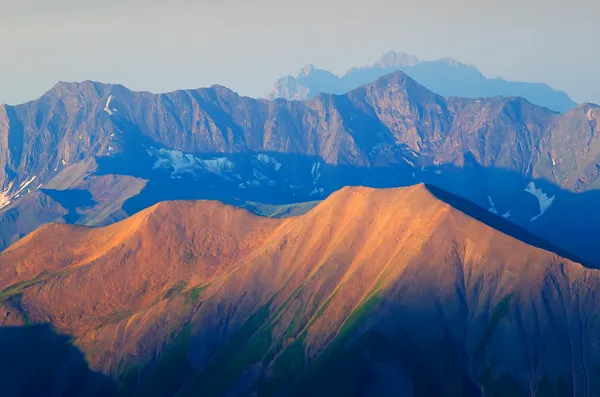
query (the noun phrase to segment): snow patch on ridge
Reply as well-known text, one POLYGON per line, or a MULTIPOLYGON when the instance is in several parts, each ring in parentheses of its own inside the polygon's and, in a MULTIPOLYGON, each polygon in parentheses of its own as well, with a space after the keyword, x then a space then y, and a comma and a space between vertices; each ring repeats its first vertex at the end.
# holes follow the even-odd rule
MULTIPOLYGON (((20 197, 22 192, 36 179, 36 176, 31 176, 33 177, 28 178, 19 185, 17 190, 13 192, 15 186, 14 181, 11 181, 4 190, 0 192, 0 209, 1 209, 9 205, 16 199, 20 197)), ((31 192, 28 188, 27 193, 31 192)), ((40 185, 35 189, 39 189, 40 185)))
POLYGON ((321 176, 320 169, 321 165, 320 161, 318 161, 314 163, 311 170, 311 175, 315 184, 317 183, 321 176))
POLYGON ((255 156, 260 162, 272 167, 274 171, 279 171, 280 167, 283 165, 273 158, 265 154, 262 154, 262 153, 255 156))
POLYGON ((192 154, 184 154, 183 152, 176 150, 170 150, 161 148, 150 153, 159 158, 154 163, 152 169, 155 170, 161 168, 172 168, 174 171, 170 174, 174 176, 181 173, 193 171, 198 166, 192 154))
POLYGON ((13 197, 10 193, 11 190, 14 184, 14 181, 11 181, 8 185, 6 189, 0 193, 0 209, 5 207, 10 204, 13 197))
POLYGON ((550 197, 540 189, 536 188, 535 184, 534 182, 530 182, 525 189, 525 191, 535 196, 538 200, 540 208, 540 214, 535 216, 530 219, 530 223, 536 220, 543 215, 552 204, 554 200, 555 196, 550 197))
POLYGON ((324 193, 324 188, 319 188, 315 187, 309 194, 309 196, 318 195, 323 195, 324 193))
POLYGON ((204 160, 196 158, 196 161, 207 171, 217 175, 223 175, 223 173, 234 170, 234 165, 227 158, 223 157, 221 158, 217 158, 210 160, 204 160))
MULTIPOLYGON (((488 196, 488 200, 490 207, 488 210, 490 212, 496 215, 498 215, 500 214, 496 207, 494 202, 491 196, 488 196)), ((511 215, 512 210, 510 210, 501 215, 503 218, 508 219, 511 215)))
POLYGON ((113 95, 109 95, 108 99, 103 110, 110 115, 113 115, 113 112, 117 112, 117 109, 109 107, 114 97, 113 95))
POLYGON ((32 177, 28 179, 24 182, 21 184, 20 189, 16 192, 17 196, 19 194, 29 185, 36 179, 36 176, 32 176, 32 177))
POLYGON ((171 150, 162 148, 158 149, 151 148, 146 150, 150 156, 155 158, 152 170, 161 169, 172 169, 171 177, 179 177, 186 172, 195 176, 197 171, 202 171, 212 173, 226 178, 225 174, 235 169, 234 165, 227 158, 203 159, 199 159, 191 154, 182 152, 178 150, 171 150))
POLYGON ((488 196, 488 200, 490 207, 488 210, 490 212, 497 215, 498 213, 497 209, 495 208, 495 204, 492 199, 491 196, 488 196))
POLYGON ((253 175, 256 180, 261 181, 269 179, 264 175, 264 174, 259 171, 255 169, 253 169, 253 175))

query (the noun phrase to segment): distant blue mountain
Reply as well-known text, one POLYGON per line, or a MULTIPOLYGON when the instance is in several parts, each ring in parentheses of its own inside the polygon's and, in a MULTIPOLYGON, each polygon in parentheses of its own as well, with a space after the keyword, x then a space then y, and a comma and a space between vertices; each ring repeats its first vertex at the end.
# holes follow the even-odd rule
POLYGON ((308 64, 296 77, 290 76, 279 79, 270 94, 266 95, 268 99, 283 98, 290 100, 304 100, 309 99, 320 93, 343 94, 395 71, 401 70, 430 90, 445 97, 486 98, 495 96, 512 97, 522 97, 534 104, 545 107, 556 112, 564 113, 577 105, 565 92, 555 90, 543 83, 513 82, 499 78, 491 79, 487 78, 474 66, 461 63, 451 58, 446 58, 435 61, 421 61, 416 57, 403 53, 387 52, 378 62, 371 66, 351 69, 341 77, 325 70, 318 69, 308 64))

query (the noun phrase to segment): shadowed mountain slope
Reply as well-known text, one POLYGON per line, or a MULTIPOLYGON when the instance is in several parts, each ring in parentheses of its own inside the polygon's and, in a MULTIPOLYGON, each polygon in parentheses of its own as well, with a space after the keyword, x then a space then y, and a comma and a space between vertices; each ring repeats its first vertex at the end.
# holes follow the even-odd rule
POLYGON ((118 393, 116 386, 108 377, 90 370, 82 353, 72 345, 69 337, 57 334, 47 325, 31 325, 29 326, 0 326, 0 389, 5 397, 87 396, 94 397, 117 397, 118 393))
MULTIPOLYGON (((545 239, 593 263, 600 264, 600 252, 590 239, 600 228, 600 218, 595 213, 600 177, 599 111, 597 105, 583 104, 561 115, 519 98, 494 97, 485 99, 445 98, 428 90, 399 70, 343 95, 322 94, 306 102, 254 100, 218 86, 156 95, 131 91, 122 86, 91 82, 58 84, 38 100, 18 106, 0 107, 0 248, 4 248, 43 223, 51 221, 88 225, 107 225, 161 201, 180 199, 210 199, 257 209, 247 202, 284 205, 320 200, 344 186, 400 187, 420 182, 431 183, 498 213, 545 239)), ((274 210, 286 214, 288 209, 274 210)))
POLYGON ((304 215, 283 219, 262 218, 216 202, 164 202, 114 225, 98 229, 53 225, 41 228, 0 255, 3 272, 1 305, 21 321, 46 323, 71 334, 93 369, 115 379, 123 395, 365 395, 396 393, 412 396, 453 395, 592 395, 600 391, 597 374, 600 352, 596 344, 599 273, 548 251, 531 246, 468 215, 477 209, 451 205, 455 198, 423 184, 399 189, 343 188, 304 215))

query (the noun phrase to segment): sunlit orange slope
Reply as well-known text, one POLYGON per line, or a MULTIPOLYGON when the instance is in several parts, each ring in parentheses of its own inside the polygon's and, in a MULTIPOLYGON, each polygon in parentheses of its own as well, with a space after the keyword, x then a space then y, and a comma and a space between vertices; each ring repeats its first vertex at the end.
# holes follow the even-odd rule
MULTIPOLYGON (((10 322, 47 322, 72 335, 94 368, 114 377, 126 394, 152 392, 156 395, 208 395, 280 392, 285 394, 313 383, 320 372, 332 371, 326 378, 333 385, 339 375, 327 360, 343 356, 368 372, 378 357, 370 344, 354 356, 351 349, 376 335, 383 349, 417 395, 449 395, 460 387, 464 392, 503 389, 530 394, 547 387, 558 392, 599 391, 600 385, 590 374, 600 362, 600 345, 593 342, 600 329, 597 321, 599 273, 545 250, 530 246, 475 219, 442 200, 436 190, 423 185, 399 189, 343 188, 305 215, 281 220, 264 218, 214 202, 166 202, 109 227, 88 229, 57 225, 45 226, 0 255, 0 286, 6 309, 18 313, 10 322), (175 355, 182 368, 174 373, 167 371, 175 355), (136 381, 133 386, 125 380, 134 374, 136 381), (428 372, 426 381, 418 374, 428 372), (451 368, 457 376, 448 378, 451 368)), ((373 377, 360 373, 351 382, 362 382, 355 390, 369 390, 373 377)), ((317 394, 336 394, 325 386, 317 394)))

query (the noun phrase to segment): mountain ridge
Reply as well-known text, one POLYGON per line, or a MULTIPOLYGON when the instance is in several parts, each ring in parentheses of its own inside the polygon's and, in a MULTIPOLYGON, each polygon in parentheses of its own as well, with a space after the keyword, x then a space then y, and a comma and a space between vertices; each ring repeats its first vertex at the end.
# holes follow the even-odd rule
POLYGON ((499 78, 491 79, 486 78, 475 66, 462 63, 452 58, 444 58, 434 61, 422 61, 408 54, 390 51, 382 56, 379 61, 369 66, 351 68, 342 76, 317 68, 313 65, 307 65, 295 76, 287 76, 279 80, 266 98, 273 99, 281 97, 291 100, 303 100, 311 98, 320 92, 342 94, 400 69, 429 89, 445 97, 455 96, 475 99, 497 96, 516 96, 525 97, 535 104, 563 113, 574 107, 576 103, 563 91, 557 91, 543 83, 514 82, 499 78))
MULTIPOLYGON (((68 331, 94 371, 111 377, 124 395, 170 395, 177 391, 183 395, 259 394, 301 395, 312 389, 318 395, 365 395, 375 383, 398 387, 410 395, 477 395, 513 391, 540 390, 557 396, 569 389, 577 394, 600 387, 593 377, 584 377, 600 359, 600 352, 594 343, 595 286, 600 284, 599 270, 592 270, 499 232, 439 199, 425 184, 385 190, 351 186, 337 192, 308 213, 288 219, 265 219, 219 203, 170 202, 133 217, 135 221, 155 217, 147 232, 139 230, 130 236, 129 250, 116 247, 106 253, 114 258, 106 262, 100 257, 67 272, 45 273, 46 279, 21 280, 0 292, 0 307, 10 311, 15 321, 48 322, 62 332, 68 331), (242 215, 252 247, 245 254, 227 240, 242 215), (395 376, 372 379, 381 365, 391 369, 395 376), (560 306, 579 316, 561 315, 560 306), (122 278, 121 270, 138 277, 122 278), (512 347, 510 355, 505 354, 508 341, 512 347), (179 249, 184 240, 189 253, 179 249)), ((19 266, 33 256, 40 243, 27 239, 23 245, 0 254, 2 269, 19 266)), ((128 220, 98 230, 121 228, 129 232, 128 220)), ((51 261, 62 263, 60 255, 51 261)))
POLYGON ((599 168, 600 146, 595 138, 600 116, 593 106, 581 105, 564 114, 557 114, 522 99, 497 97, 488 99, 443 98, 415 82, 399 70, 344 95, 322 95, 305 102, 255 100, 218 87, 161 94, 137 93, 120 86, 105 86, 92 82, 70 86, 33 102, 10 109, 10 115, 0 117, 0 211, 10 213, 26 227, 4 227, 0 232, 0 248, 4 248, 41 223, 52 220, 93 225, 114 222, 155 203, 171 199, 218 199, 230 203, 257 202, 278 205, 319 200, 346 184, 388 187, 427 182, 511 217, 514 222, 586 260, 598 262, 600 257, 584 237, 597 221, 587 213, 593 202, 577 192, 594 194, 600 182, 599 168), (24 197, 35 192, 42 195, 35 213, 52 215, 29 220, 24 215, 24 197), (581 211, 564 233, 548 226, 575 207, 581 211), (546 198, 543 210, 538 200, 546 198))

